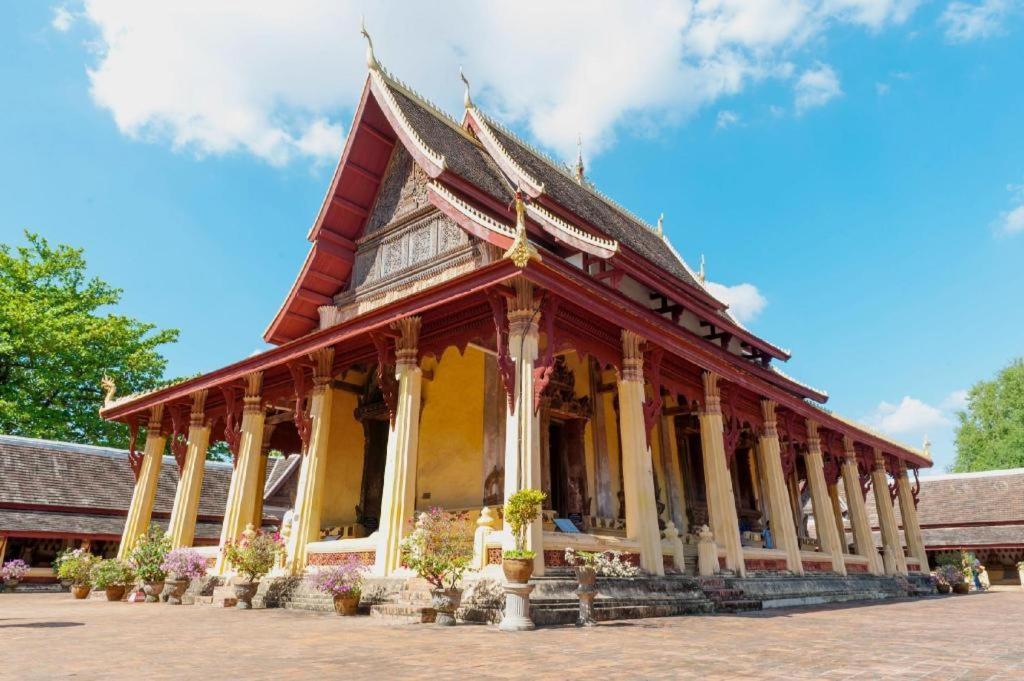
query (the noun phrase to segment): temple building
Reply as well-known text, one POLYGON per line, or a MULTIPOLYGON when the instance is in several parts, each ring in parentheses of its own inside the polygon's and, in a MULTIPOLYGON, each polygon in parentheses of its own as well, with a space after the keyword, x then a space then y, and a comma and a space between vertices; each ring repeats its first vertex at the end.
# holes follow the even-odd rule
POLYGON ((548 495, 543 523, 534 523, 528 543, 537 553, 535 575, 562 566, 565 547, 621 551, 651 576, 695 571, 698 536, 712 537, 722 573, 905 575, 928 569, 910 476, 932 464, 926 453, 886 439, 823 408, 828 395, 783 373, 789 352, 743 328, 674 249, 660 225, 649 225, 596 190, 582 171, 550 160, 498 124, 474 103, 467 83, 462 120, 451 118, 390 74, 369 46, 369 71, 340 160, 308 238, 309 253, 263 337, 275 347, 215 371, 143 395, 109 396, 101 416, 127 424, 134 444, 129 462, 137 483, 121 546, 128 548, 149 520, 165 450, 169 447, 181 469, 169 527, 175 545, 193 544, 205 453, 211 442, 224 440, 235 458, 220 542, 235 538, 260 514, 268 449, 301 453, 292 472, 294 503, 281 528, 287 544, 286 573, 296 575, 355 553, 380 577, 400 569, 400 541, 415 513, 434 506, 469 512, 478 524, 475 564, 480 571, 497 562, 512 540, 500 521, 503 498, 522 488, 542 488, 548 495), (874 542, 864 495, 871 486, 892 492, 878 497, 881 545, 874 542), (809 497, 818 533, 803 532, 801 499, 809 497), (849 543, 837 511, 840 496, 848 500, 852 534, 849 543), (556 531, 555 519, 568 519, 579 532, 556 531), (895 524, 894 505, 901 510, 905 533, 895 524))

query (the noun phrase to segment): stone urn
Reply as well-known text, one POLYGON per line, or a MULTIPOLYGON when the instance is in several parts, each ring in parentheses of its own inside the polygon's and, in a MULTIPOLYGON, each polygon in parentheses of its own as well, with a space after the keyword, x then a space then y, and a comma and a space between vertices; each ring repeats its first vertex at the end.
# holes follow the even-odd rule
POLYGON ((462 593, 462 588, 452 588, 448 589, 431 589, 432 605, 436 612, 435 624, 445 626, 454 626, 456 623, 456 612, 461 603, 462 593))
POLYGON ((577 566, 576 571, 578 586, 576 592, 579 598, 579 612, 576 624, 580 626, 595 626, 597 622, 593 607, 593 601, 597 594, 596 580, 597 576, 596 569, 591 566, 577 566))
POLYGON ((88 584, 72 584, 71 591, 75 599, 87 599, 91 591, 91 586, 88 584))
POLYGON ((954 593, 958 594, 963 595, 969 594, 970 590, 970 584, 965 581, 952 585, 952 589, 954 593))
POLYGON ((945 582, 939 582, 936 586, 938 593, 943 594, 947 594, 951 593, 952 589, 951 585, 945 582))
POLYGON ((358 612, 360 596, 359 592, 350 592, 348 593, 335 595, 333 599, 335 611, 339 616, 355 616, 358 612))
POLYGON ((159 581, 148 581, 143 583, 143 591, 145 595, 145 602, 150 603, 154 603, 159 602, 159 598, 164 588, 165 584, 164 579, 159 581))
POLYGON ((116 602, 122 600, 125 594, 127 587, 123 584, 118 585, 107 586, 104 591, 107 601, 116 602))
POLYGON ((234 591, 237 601, 235 607, 239 609, 252 609, 252 600, 258 589, 259 585, 259 581, 251 581, 247 582, 235 582, 233 585, 234 591))
POLYGON ((524 584, 528 582, 534 571, 534 558, 503 558, 502 563, 502 568, 507 582, 524 584))
POLYGON ((169 579, 166 583, 168 590, 166 599, 166 603, 172 605, 178 605, 182 604, 182 599, 191 581, 187 579, 169 579))
POLYGON ((13 579, 9 579, 4 582, 4 590, 10 592, 14 592, 17 587, 19 583, 19 580, 13 579))

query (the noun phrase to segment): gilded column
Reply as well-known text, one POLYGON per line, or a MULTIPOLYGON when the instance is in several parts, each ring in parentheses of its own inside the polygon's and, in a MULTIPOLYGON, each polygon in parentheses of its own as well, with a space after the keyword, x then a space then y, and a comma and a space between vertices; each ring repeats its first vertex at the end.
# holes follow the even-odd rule
MULTIPOLYGON (((513 410, 507 416, 505 436, 504 496, 506 500, 517 491, 528 488, 540 490, 542 486, 540 421, 538 412, 534 407, 534 364, 539 352, 538 320, 540 316, 539 305, 534 297, 532 283, 520 277, 513 280, 515 296, 507 301, 507 312, 509 328, 508 351, 514 365, 515 377, 513 410)), ((543 536, 543 523, 533 522, 528 533, 526 548, 535 552, 534 575, 544 575, 543 536)))
POLYGON ((192 395, 193 403, 191 410, 185 461, 178 484, 168 532, 173 548, 191 547, 193 543, 199 502, 204 478, 206 456, 210 435, 210 426, 205 420, 205 403, 207 390, 200 390, 192 395))
POLYGON ((917 512, 910 483, 908 477, 905 463, 900 459, 896 473, 897 490, 905 539, 910 554, 918 560, 921 572, 929 572, 928 562, 917 512))
POLYGON ((841 575, 846 575, 846 571, 841 540, 838 535, 831 501, 824 477, 824 461, 817 425, 814 421, 806 421, 808 437, 807 446, 807 454, 805 459, 808 484, 810 489, 816 532, 821 543, 822 551, 831 555, 833 566, 833 571, 841 575))
POLYGON ((883 544, 883 562, 886 574, 907 574, 905 555, 899 536, 885 466, 883 453, 875 448, 872 472, 872 481, 879 523, 883 544))
POLYGON ((774 401, 762 399, 761 403, 764 422, 764 429, 759 439, 758 447, 761 461, 761 468, 765 477, 765 485, 772 535, 779 549, 786 553, 787 568, 795 574, 802 575, 803 571, 799 545, 788 492, 781 461, 781 450, 778 437, 776 417, 776 406, 774 401))
POLYGON ((158 485, 159 476, 166 439, 162 431, 163 404, 151 407, 147 430, 147 436, 143 453, 118 552, 118 558, 126 558, 140 535, 146 532, 150 523, 158 485))
POLYGON ((400 544, 408 524, 414 514, 422 380, 422 373, 418 361, 418 339, 421 321, 420 317, 407 317, 393 323, 392 328, 400 333, 396 341, 396 377, 398 382, 395 420, 389 435, 383 485, 378 544, 375 560, 375 573, 385 577, 401 567, 401 553, 400 544))
POLYGON ((866 511, 865 499, 860 484, 856 458, 856 453, 852 440, 844 435, 844 458, 841 469, 848 512, 853 533, 855 549, 858 554, 867 558, 869 571, 877 576, 885 573, 874 542, 866 511))
POLYGON ((725 550, 726 568, 741 576, 745 576, 745 564, 730 473, 727 465, 724 441, 724 428, 717 374, 705 371, 702 375, 704 387, 704 408, 699 415, 706 493, 711 529, 717 546, 721 546, 725 550))
POLYGON ((330 386, 334 357, 334 347, 318 349, 309 355, 313 365, 313 384, 310 397, 309 418, 309 435, 306 448, 301 462, 293 517, 288 539, 286 565, 288 571, 294 575, 300 574, 305 570, 307 559, 307 543, 319 540, 321 520, 322 496, 327 462, 333 392, 330 386))
MULTIPOLYGON (((243 403, 243 412, 237 456, 226 506, 220 541, 221 550, 227 543, 237 541, 252 519, 265 417, 261 394, 263 374, 260 370, 245 376, 245 389, 243 403)), ((229 570, 224 554, 220 552, 214 570, 217 575, 225 575, 229 570)))
POLYGON ((630 331, 622 330, 623 354, 622 368, 618 379, 619 414, 622 452, 622 463, 627 537, 639 542, 641 566, 648 574, 664 575, 664 565, 654 485, 652 454, 647 445, 646 427, 643 410, 645 399, 642 346, 645 339, 630 331))

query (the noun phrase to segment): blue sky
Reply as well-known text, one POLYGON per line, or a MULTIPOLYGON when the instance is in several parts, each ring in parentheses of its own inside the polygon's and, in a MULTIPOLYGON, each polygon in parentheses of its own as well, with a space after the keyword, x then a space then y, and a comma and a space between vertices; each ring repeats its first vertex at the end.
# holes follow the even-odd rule
POLYGON ((541 4, 448 5, 443 15, 415 6, 309 2, 300 13, 283 3, 228 4, 219 9, 152 7, 130 2, 8 3, 0 27, 0 150, 0 242, 17 243, 24 228, 85 249, 93 272, 125 289, 123 312, 182 330, 181 341, 167 350, 170 376, 213 369, 263 348, 262 333, 287 291, 308 247, 305 237, 329 180, 366 70, 357 19, 364 10, 382 62, 454 115, 460 115, 459 65, 466 67, 477 103, 558 157, 569 160, 581 133, 589 176, 602 190, 653 223, 663 210, 668 237, 693 265, 705 254, 709 275, 754 331, 795 353, 785 371, 830 393, 828 407, 917 445, 927 432, 939 469, 953 460, 952 416, 966 389, 1022 353, 1024 274, 1024 7, 1019 0, 919 3, 912 0, 765 0, 761 3, 664 1, 646 4, 643 15, 629 5, 541 4))

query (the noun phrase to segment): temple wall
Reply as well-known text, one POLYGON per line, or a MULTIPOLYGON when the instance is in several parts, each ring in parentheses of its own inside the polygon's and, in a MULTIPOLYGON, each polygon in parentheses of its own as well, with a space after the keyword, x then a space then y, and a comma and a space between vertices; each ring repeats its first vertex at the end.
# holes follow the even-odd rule
POLYGON ((364 429, 353 415, 359 400, 352 392, 334 390, 331 419, 331 427, 324 487, 321 526, 326 527, 356 523, 355 506, 359 503, 364 459, 364 429))
POLYGON ((480 507, 483 496, 483 464, 484 354, 470 346, 462 356, 455 347, 449 347, 438 362, 432 363, 433 379, 424 383, 424 406, 421 414, 416 489, 416 508, 421 510, 434 506, 449 508, 480 507))
MULTIPOLYGON (((586 424, 583 437, 586 471, 587 494, 590 498, 590 507, 585 513, 592 514, 596 513, 597 493, 595 474, 596 468, 593 426, 593 418, 586 421, 586 424)), ((565 357, 567 366, 574 372, 574 392, 577 397, 591 397, 590 375, 587 358, 581 356, 575 352, 570 352, 565 357)))

